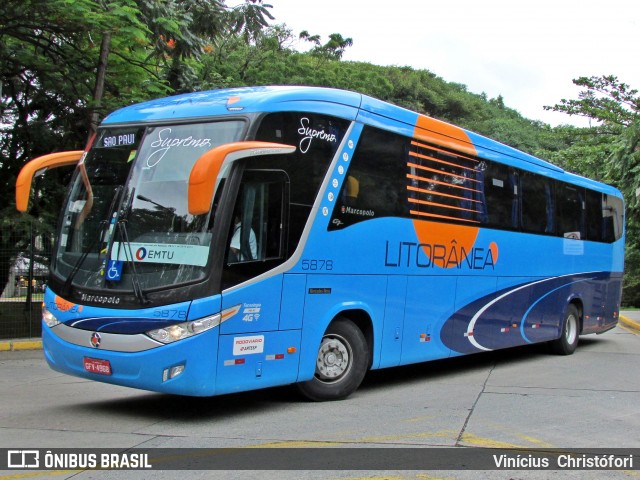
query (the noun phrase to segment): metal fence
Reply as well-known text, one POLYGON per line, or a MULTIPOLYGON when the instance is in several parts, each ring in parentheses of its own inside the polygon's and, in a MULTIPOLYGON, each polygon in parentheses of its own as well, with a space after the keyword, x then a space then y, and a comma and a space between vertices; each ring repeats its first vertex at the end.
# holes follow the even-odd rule
POLYGON ((43 242, 41 236, 33 234, 28 247, 22 251, 0 249, 0 264, 8 273, 8 278, 5 285, 0 285, 0 339, 35 337, 41 336, 41 307, 49 271, 49 265, 51 254, 50 242, 43 242))

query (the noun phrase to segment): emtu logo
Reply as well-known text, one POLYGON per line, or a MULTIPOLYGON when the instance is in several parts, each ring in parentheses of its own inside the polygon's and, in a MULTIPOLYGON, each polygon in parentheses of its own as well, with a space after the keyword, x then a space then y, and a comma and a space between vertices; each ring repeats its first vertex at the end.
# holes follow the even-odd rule
POLYGON ((140 261, 144 260, 146 257, 147 256, 147 252, 146 248, 142 247, 141 247, 136 251, 135 255, 137 260, 140 261))

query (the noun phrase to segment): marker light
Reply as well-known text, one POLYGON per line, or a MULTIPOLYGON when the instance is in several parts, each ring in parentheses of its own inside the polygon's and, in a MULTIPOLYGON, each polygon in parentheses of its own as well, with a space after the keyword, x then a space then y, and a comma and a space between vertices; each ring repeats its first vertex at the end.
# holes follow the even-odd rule
POLYGON ((178 376, 183 373, 185 369, 185 365, 178 365, 163 370, 163 374, 162 381, 164 382, 168 380, 172 379, 178 376))
POLYGON ((43 320, 46 324, 47 326, 51 328, 56 326, 60 324, 61 323, 46 307, 44 303, 43 302, 42 309, 42 314, 43 320))
POLYGON ((219 325, 221 318, 220 314, 214 315, 191 321, 173 325, 166 327, 149 331, 145 333, 152 338, 162 343, 167 344, 202 333, 219 325))

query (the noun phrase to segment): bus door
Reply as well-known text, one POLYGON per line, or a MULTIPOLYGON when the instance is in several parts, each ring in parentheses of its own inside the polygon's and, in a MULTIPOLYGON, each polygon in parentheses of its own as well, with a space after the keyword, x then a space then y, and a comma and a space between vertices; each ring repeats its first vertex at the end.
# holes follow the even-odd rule
POLYGON ((300 330, 280 330, 280 315, 284 274, 268 274, 285 260, 287 251, 288 177, 283 170, 246 170, 243 174, 232 216, 227 242, 222 278, 222 321, 220 329, 217 393, 223 393, 265 387, 295 380, 297 376, 297 353, 300 341, 300 330))

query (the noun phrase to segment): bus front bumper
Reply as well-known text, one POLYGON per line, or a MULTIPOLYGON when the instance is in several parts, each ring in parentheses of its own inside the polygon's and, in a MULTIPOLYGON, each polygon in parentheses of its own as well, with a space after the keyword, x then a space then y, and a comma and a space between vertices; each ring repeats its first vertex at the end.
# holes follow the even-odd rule
POLYGON ((189 338, 168 344, 147 341, 132 335, 109 335, 103 345, 100 338, 96 339, 92 331, 75 329, 62 324, 50 329, 43 321, 42 335, 45 358, 51 368, 62 373, 112 384, 165 393, 195 396, 209 396, 215 394, 218 341, 219 329, 215 328, 189 338), (86 337, 86 346, 81 345, 64 338, 70 335, 75 338, 86 337), (106 349, 118 343, 124 346, 117 351, 106 349), (145 349, 137 351, 142 343, 146 343, 145 349))

